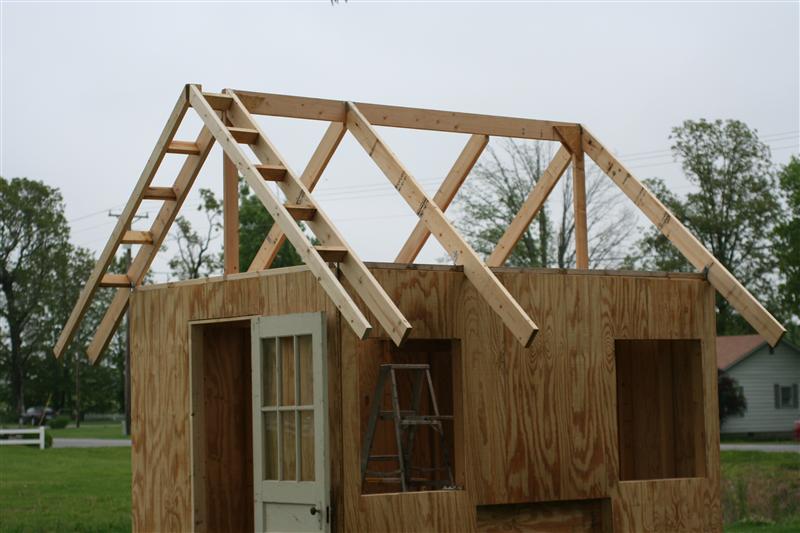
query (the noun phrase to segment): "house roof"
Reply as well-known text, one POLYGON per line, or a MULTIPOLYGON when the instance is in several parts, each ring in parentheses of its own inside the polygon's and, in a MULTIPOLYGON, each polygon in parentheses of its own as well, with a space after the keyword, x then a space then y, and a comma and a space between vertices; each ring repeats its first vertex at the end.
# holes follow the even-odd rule
POLYGON ((716 340, 717 358, 717 365, 719 370, 726 370, 755 351, 759 347, 766 342, 760 335, 737 335, 735 336, 718 336, 716 340))

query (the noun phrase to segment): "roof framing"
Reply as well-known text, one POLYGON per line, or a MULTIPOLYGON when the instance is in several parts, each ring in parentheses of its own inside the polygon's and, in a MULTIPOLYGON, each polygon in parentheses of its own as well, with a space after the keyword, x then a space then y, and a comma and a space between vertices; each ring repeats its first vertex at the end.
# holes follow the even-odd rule
MULTIPOLYGON (((372 326, 328 264, 335 261, 349 285, 396 344, 403 343, 412 327, 314 199, 311 193, 345 134, 350 131, 420 219, 398 255, 397 261, 412 262, 430 235, 434 235, 464 271, 477 290, 522 345, 530 345, 538 328, 488 267, 502 266, 568 166, 573 165, 577 268, 588 269, 588 243, 584 178, 584 154, 588 155, 731 304, 774 347, 786 331, 671 213, 665 206, 580 124, 351 102, 225 89, 222 93, 204 93, 199 85, 187 85, 180 95, 152 153, 53 350, 58 358, 70 343, 98 287, 115 287, 116 293, 87 350, 92 363, 99 361, 128 305, 131 289, 140 285, 214 143, 218 141, 225 154, 226 205, 236 203, 233 168, 243 176, 275 221, 247 272, 268 269, 284 241, 288 239, 359 338, 369 336, 372 326), (554 141, 562 145, 485 263, 443 215, 492 136, 554 141), (430 198, 373 127, 382 126, 472 134, 435 196, 430 198), (297 177, 258 124, 252 114, 327 121, 331 122, 302 174, 297 177), (172 187, 151 187, 151 183, 166 153, 184 154, 186 158, 172 187), (131 231, 131 223, 143 198, 164 201, 149 231, 131 231), (142 245, 126 274, 106 273, 120 243, 131 242, 142 245), (189 107, 196 111, 205 125, 193 143, 173 139, 189 107), (303 219, 321 244, 313 245, 298 223, 303 219), (287 200, 284 204, 264 182, 275 182, 287 200), (249 144, 259 163, 251 161, 240 145, 249 144)), ((238 237, 232 233, 238 229, 225 227, 226 271, 238 269, 238 237)))

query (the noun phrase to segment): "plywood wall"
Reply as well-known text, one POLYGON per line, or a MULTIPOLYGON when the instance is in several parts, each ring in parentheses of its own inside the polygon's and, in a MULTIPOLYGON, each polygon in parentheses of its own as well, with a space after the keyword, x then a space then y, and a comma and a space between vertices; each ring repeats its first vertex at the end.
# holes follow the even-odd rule
MULTIPOLYGON (((360 492, 359 438, 361 433, 359 380, 374 344, 358 341, 347 327, 338 328, 336 312, 307 271, 138 291, 132 300, 134 405, 133 488, 134 527, 138 530, 186 530, 192 525, 189 457, 188 320, 324 310, 328 313, 332 472, 336 530, 346 531, 476 530, 476 506, 610 498, 611 518, 608 528, 618 531, 720 531, 713 290, 699 277, 626 276, 548 271, 500 271, 500 279, 541 328, 531 348, 521 348, 459 270, 438 268, 392 268, 373 266, 373 272, 413 326, 412 339, 460 339, 463 414, 464 491, 364 496, 360 492), (619 481, 615 360, 615 339, 700 339, 703 392, 705 477, 659 481, 619 481)), ((376 339, 383 336, 374 319, 376 339)))

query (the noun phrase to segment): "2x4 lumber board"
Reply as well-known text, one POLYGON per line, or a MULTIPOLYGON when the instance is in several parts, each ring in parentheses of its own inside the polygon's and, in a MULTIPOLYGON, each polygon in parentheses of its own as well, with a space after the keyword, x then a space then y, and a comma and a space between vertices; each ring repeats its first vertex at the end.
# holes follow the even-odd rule
POLYGON ((503 265, 510 255, 520 239, 542 207, 560 178, 566 170, 572 159, 570 152, 563 145, 558 151, 533 188, 492 252, 486 262, 489 267, 498 267, 503 265))
POLYGON ((195 143, 188 141, 183 141, 175 140, 171 141, 167 149, 167 153, 175 154, 192 155, 199 155, 200 151, 199 147, 195 143))
POLYGON ((410 206, 456 262, 463 265, 465 275, 473 284, 478 292, 501 319, 517 340, 525 347, 530 345, 538 329, 519 304, 451 224, 446 219, 441 209, 427 196, 414 177, 406 170, 355 105, 351 103, 348 107, 346 124, 348 129, 354 136, 410 206))
MULTIPOLYGON (((228 156, 234 163, 253 191, 273 217, 275 223, 280 225, 287 237, 342 315, 359 338, 366 338, 372 327, 328 266, 316 252, 306 236, 283 205, 267 187, 260 174, 229 131, 203 97, 200 89, 195 86, 189 86, 190 103, 228 156)), ((233 121, 232 117, 228 116, 229 120, 233 121)))
MULTIPOLYGON (((175 202, 165 202, 160 209, 150 229, 154 243, 141 246, 128 269, 128 276, 135 287, 141 284, 188 194, 214 143, 214 138, 204 126, 199 134, 196 143, 200 150, 200 154, 186 157, 173 186, 177 196, 175 202)), ((101 359, 128 306, 131 289, 119 288, 116 292, 87 349, 87 353, 92 363, 97 364, 101 359)))
POLYGON ((319 245, 315 247, 317 251, 324 260, 328 262, 342 262, 346 257, 348 252, 347 248, 340 246, 325 246, 319 245))
POLYGON ((147 200, 170 200, 174 201, 176 198, 176 194, 174 188, 170 187, 153 187, 151 186, 146 189, 144 193, 143 198, 147 200))
MULTIPOLYGON (((240 243, 239 234, 239 195, 238 172, 235 166, 227 156, 223 153, 223 270, 225 274, 234 274, 240 271, 239 258, 239 247, 240 243)), ((228 96, 228 105, 226 109, 230 106, 232 99, 228 96)), ((205 94, 206 100, 209 100, 207 92, 205 94)))
POLYGON ((242 144, 246 144, 250 145, 255 143, 258 138, 258 131, 248 128, 244 128, 230 127, 228 129, 233 139, 242 144))
MULTIPOLYGON (((490 137, 480 134, 473 134, 468 141, 448 174, 433 197, 433 201, 443 212, 447 209, 488 143, 490 137)), ((418 221, 414 229, 400 251, 395 261, 402 263, 412 263, 420 252, 431 233, 422 221, 418 221)))
POLYGON ((216 93, 204 92, 203 94, 206 99, 214 110, 219 111, 224 111, 228 109, 232 103, 232 99, 229 95, 220 93, 216 93))
MULTIPOLYGON (((335 151, 338 147, 346 131, 343 123, 332 122, 328 127, 315 151, 312 155, 305 169, 300 178, 301 183, 310 191, 314 189, 335 151)), ((248 269, 248 273, 269 268, 285 240, 285 236, 279 225, 273 224, 248 269)))
POLYGON ((131 282, 126 274, 112 274, 106 273, 102 278, 100 283, 101 287, 131 287, 131 282))
MULTIPOLYGON (((417 108, 413 108, 364 103, 355 104, 372 126, 382 126, 506 137, 556 141, 560 140, 554 128, 558 126, 564 129, 579 128, 579 124, 571 123, 457 112, 417 108)), ((234 92, 241 100, 250 112, 255 114, 340 122, 346 119, 346 102, 342 101, 235 90, 234 92)))
POLYGON ((137 231, 127 230, 124 234, 120 242, 123 244, 151 244, 153 241, 153 237, 150 231, 137 231))
POLYGON ((576 269, 589 269, 588 242, 588 230, 586 208, 585 167, 581 128, 565 129, 556 126, 555 130, 571 154, 573 171, 573 195, 574 223, 576 254, 576 269))
POLYGON ((686 258, 695 268, 706 273, 707 279, 711 284, 771 346, 775 346, 785 333, 785 329, 691 233, 664 205, 587 130, 583 127, 583 147, 585 152, 617 185, 686 258))
MULTIPOLYGON (((262 164, 279 164, 287 169, 287 179, 277 184, 287 199, 293 199, 297 204, 305 201, 317 209, 314 218, 306 222, 322 245, 331 246, 341 246, 348 249, 348 254, 339 264, 339 270, 350 283, 353 288, 373 314, 395 344, 400 345, 410 333, 411 325, 364 264, 347 244, 344 238, 338 231, 333 223, 316 203, 310 193, 301 180, 297 178, 241 101, 233 94, 234 102, 228 115, 233 123, 253 128, 259 131, 259 141, 251 148, 262 164)), ((323 261, 317 252, 311 254, 323 261)))
POLYGON ((286 168, 279 165, 256 165, 256 168, 259 172, 264 180, 269 181, 281 181, 285 178, 286 172, 286 168))
POLYGON ((302 221, 308 221, 313 220, 318 210, 312 205, 285 204, 285 207, 290 214, 295 220, 302 221))
POLYGON ((150 185, 171 141, 177 130, 188 108, 188 104, 185 91, 182 91, 166 123, 127 203, 120 215, 109 239, 99 256, 94 268, 81 292, 77 301, 54 347, 54 353, 56 357, 60 357, 74 336, 80 322, 84 316, 99 285, 101 278, 111 262, 123 236, 127 229, 131 225, 133 218, 143 199, 144 192, 150 185))

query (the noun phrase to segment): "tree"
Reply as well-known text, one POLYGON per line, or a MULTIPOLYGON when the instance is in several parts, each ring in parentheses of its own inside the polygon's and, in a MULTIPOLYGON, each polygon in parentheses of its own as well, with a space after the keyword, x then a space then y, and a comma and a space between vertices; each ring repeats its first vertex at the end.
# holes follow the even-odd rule
MULTIPOLYGON (((702 119, 698 121, 686 121, 671 132, 673 155, 680 160, 685 177, 697 189, 682 198, 674 193, 660 179, 649 180, 648 185, 654 193, 672 212, 742 284, 761 297, 774 310, 774 284, 770 276, 775 270, 775 259, 770 239, 780 208, 775 191, 775 182, 769 148, 759 140, 756 131, 735 120, 709 122, 702 119)), ((693 268, 656 228, 652 228, 638 244, 638 249, 630 261, 633 266, 650 270, 687 271, 693 268)), ((749 327, 724 298, 717 294, 717 330, 721 335, 749 332, 749 327)))
MULTIPOLYGON (((483 159, 477 163, 456 200, 456 205, 461 214, 457 224, 475 250, 484 255, 489 255, 523 204, 529 192, 541 176, 549 163, 552 155, 546 143, 507 140, 498 150, 491 146, 487 148, 488 159, 483 159)), ((545 204, 524 234, 505 263, 511 266, 568 268, 575 265, 574 238, 574 215, 572 206, 571 169, 561 179, 562 202, 554 218, 545 204)), ((587 176, 587 221, 590 243, 590 261, 594 267, 606 264, 614 259, 613 253, 623 245, 633 225, 633 211, 629 208, 619 209, 612 200, 615 185, 604 176, 590 171, 587 176)))
POLYGON ((718 371, 718 401, 720 425, 731 416, 741 416, 747 411, 747 402, 742 390, 735 379, 729 376, 722 371, 718 371))
MULTIPOLYGON (((258 251, 264 239, 274 224, 274 220, 259 199, 251 191, 244 179, 239 177, 239 209, 240 237, 239 262, 241 270, 247 269, 258 251)), ((275 268, 302 264, 302 260, 293 246, 286 240, 277 254, 270 268, 275 268)))
POLYGON ((797 322, 800 317, 800 158, 794 155, 782 169, 779 176, 782 192, 787 208, 786 215, 780 217, 780 222, 775 229, 775 254, 782 280, 780 287, 780 301, 784 316, 789 320, 794 320, 788 326, 788 335, 794 342, 800 342, 800 333, 797 322))

